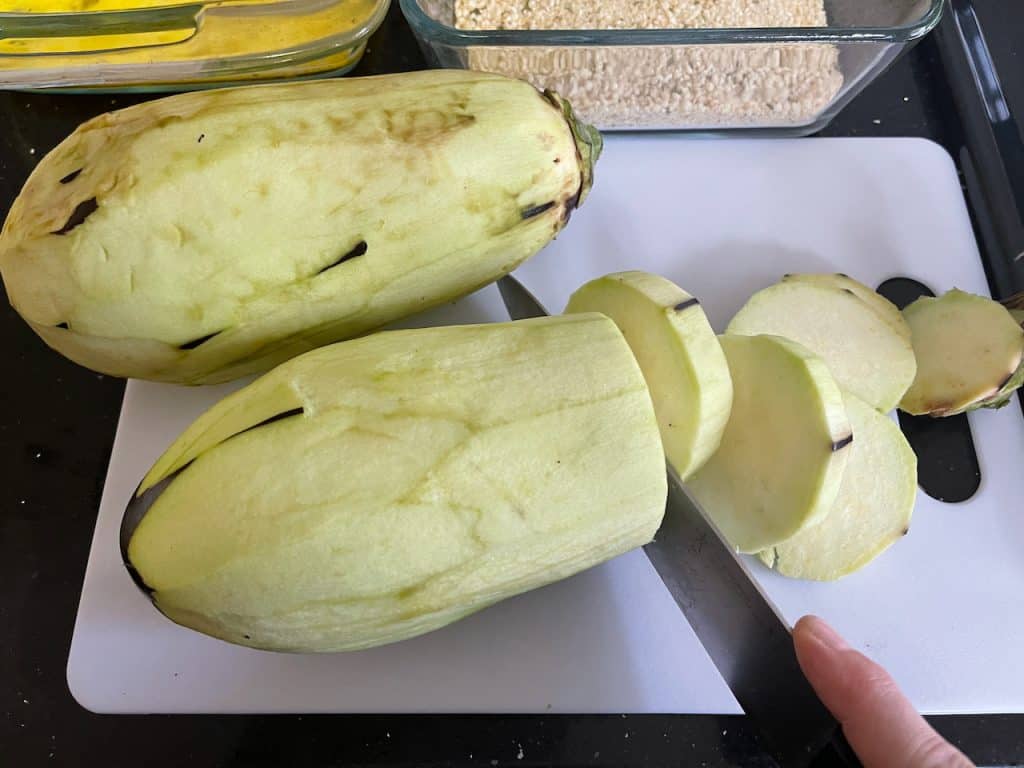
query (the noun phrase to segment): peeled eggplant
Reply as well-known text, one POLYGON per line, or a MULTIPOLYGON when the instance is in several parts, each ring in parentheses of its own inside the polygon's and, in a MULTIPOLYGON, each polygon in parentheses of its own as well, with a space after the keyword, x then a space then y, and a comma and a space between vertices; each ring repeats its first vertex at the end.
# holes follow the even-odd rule
POLYGON ((989 298, 954 289, 940 297, 921 297, 902 310, 912 331, 912 342, 918 365, 917 376, 899 404, 901 410, 915 415, 950 416, 982 408, 999 408, 1007 404, 1016 390, 1024 383, 1024 330, 1006 307, 989 298))
POLYGON ((869 286, 843 273, 791 273, 785 275, 782 282, 801 282, 813 284, 828 288, 835 288, 854 295, 876 312, 905 340, 910 341, 911 332, 902 314, 897 306, 869 286))
POLYGON ((685 481, 704 464, 718 448, 730 416, 733 394, 733 386, 728 364, 719 342, 698 300, 664 277, 639 271, 632 271, 607 275, 587 283, 570 297, 566 312, 598 311, 612 318, 623 333, 637 358, 653 396, 667 459, 685 481))
POLYGON ((916 364, 909 331, 902 319, 895 321, 890 314, 880 309, 882 298, 872 299, 866 286, 853 291, 849 278, 835 280, 789 275, 780 282, 755 293, 728 324, 727 333, 747 335, 768 334, 791 339, 822 359, 841 388, 856 395, 882 412, 888 412, 895 407, 914 379, 916 364))
POLYGON ((540 250, 561 230, 589 190, 601 143, 598 132, 577 122, 566 103, 523 82, 485 73, 439 70, 386 76, 236 88, 176 95, 102 115, 82 125, 40 162, 12 207, 0 237, 0 269, 11 304, 48 345, 78 363, 106 374, 189 384, 221 382, 261 371, 315 347, 361 334, 399 318, 462 296, 500 277, 540 250))
POLYGON ((139 492, 167 481, 127 541, 128 564, 159 609, 177 623, 233 643, 274 650, 314 652, 358 649, 393 642, 436 629, 510 596, 556 581, 649 542, 661 523, 667 493, 664 458, 652 402, 637 362, 612 320, 592 313, 497 324, 385 332, 329 346, 291 360, 218 403, 184 432, 149 472, 139 492))
POLYGON ((689 489, 729 542, 740 552, 753 553, 776 546, 825 518, 837 497, 854 437, 840 390, 825 363, 800 344, 778 336, 725 334, 719 337, 733 382, 733 401, 729 419, 718 450, 688 481, 689 489))
POLYGON ((758 554, 762 561, 783 575, 793 578, 823 581, 837 580, 866 566, 909 532, 917 491, 917 458, 896 422, 851 393, 843 393, 843 399, 854 437, 836 500, 824 518, 777 545, 758 554))

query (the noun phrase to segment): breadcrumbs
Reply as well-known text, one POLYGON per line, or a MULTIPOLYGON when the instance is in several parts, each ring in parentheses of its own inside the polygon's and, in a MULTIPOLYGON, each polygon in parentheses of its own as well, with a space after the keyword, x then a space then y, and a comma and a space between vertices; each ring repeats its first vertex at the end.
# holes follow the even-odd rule
MULTIPOLYGON (((473 47, 468 50, 467 67, 525 79, 540 87, 553 89, 570 101, 581 117, 601 128, 687 128, 704 129, 762 126, 799 126, 813 121, 835 97, 843 83, 837 47, 826 44, 709 44, 587 47, 524 46, 520 47, 473 47)), ((798 27, 823 26, 828 22, 822 0, 545 0, 443 0, 456 27, 469 30, 518 29, 657 29, 743 27, 798 27)))
POLYGON ((827 22, 822 0, 475 0, 454 0, 456 26, 465 29, 636 29, 823 26, 827 22))

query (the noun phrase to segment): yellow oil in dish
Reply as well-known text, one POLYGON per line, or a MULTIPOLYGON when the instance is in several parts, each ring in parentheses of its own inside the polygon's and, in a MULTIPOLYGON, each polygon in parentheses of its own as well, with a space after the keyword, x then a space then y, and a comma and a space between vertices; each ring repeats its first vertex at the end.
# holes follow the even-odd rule
MULTIPOLYGON (((190 2, 159 0, 15 0, 11 2, 0 2, 0 12, 9 13, 71 13, 130 10, 135 9, 190 5, 190 2)), ((251 0, 232 4, 236 5, 270 5, 279 4, 262 0, 251 0)))
POLYGON ((366 38, 356 34, 385 9, 388 0, 246 0, 227 2, 171 2, 163 0, 0 0, 0 13, 13 14, 0 37, 0 69, 54 69, 117 65, 133 68, 179 63, 180 74, 170 81, 187 82, 289 77, 348 69, 356 63, 363 53, 366 38), (76 15, 69 27, 67 13, 76 15))

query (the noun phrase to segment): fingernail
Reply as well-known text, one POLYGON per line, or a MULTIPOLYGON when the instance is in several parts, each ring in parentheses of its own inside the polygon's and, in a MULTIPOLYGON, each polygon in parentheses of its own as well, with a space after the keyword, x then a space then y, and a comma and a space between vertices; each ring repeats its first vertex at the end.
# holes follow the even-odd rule
POLYGON ((821 643, 830 649, 836 651, 846 650, 851 646, 831 627, 823 620, 817 617, 812 617, 806 622, 808 630, 813 637, 821 643))

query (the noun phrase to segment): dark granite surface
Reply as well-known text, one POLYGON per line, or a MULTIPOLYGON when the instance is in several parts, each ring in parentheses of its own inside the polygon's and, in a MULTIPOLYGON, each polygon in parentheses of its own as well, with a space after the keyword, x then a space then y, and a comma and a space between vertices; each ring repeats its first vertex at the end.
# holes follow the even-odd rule
MULTIPOLYGON (((0 391, 0 609, 0 767, 67 766, 194 766, 513 765, 764 765, 739 717, 614 716, 610 717, 180 716, 94 716, 71 699, 65 679, 65 665, 86 562, 124 384, 78 367, 46 349, 6 304, 0 310, 0 333, 6 360, 0 391)), ((962 138, 935 40, 925 40, 857 98, 823 134, 838 136, 921 136, 934 139, 955 154, 962 138)), ((0 97, 0 210, 5 211, 38 159, 86 117, 140 98, 3 93, 0 97)), ((1024 764, 1024 716, 934 717, 934 724, 981 765, 1024 764)), ((1024 116, 1024 4, 1015 0, 975 0, 1015 113, 1024 116)), ((373 40, 357 74, 417 69, 424 63, 396 7, 388 20, 373 40)))

